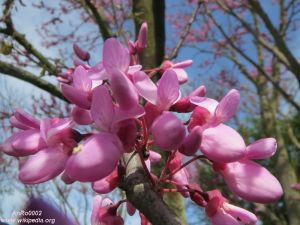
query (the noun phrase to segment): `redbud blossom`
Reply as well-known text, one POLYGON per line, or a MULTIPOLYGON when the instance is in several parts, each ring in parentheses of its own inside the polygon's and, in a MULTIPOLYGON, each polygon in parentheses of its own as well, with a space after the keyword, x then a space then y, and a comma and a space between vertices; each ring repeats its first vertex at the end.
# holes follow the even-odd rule
POLYGON ((122 217, 117 215, 117 209, 112 200, 108 198, 103 199, 98 195, 94 197, 92 214, 91 217, 91 225, 123 225, 124 223, 124 219, 123 221, 122 217))
POLYGON ((80 59, 84 61, 88 61, 90 59, 90 55, 89 53, 85 51, 81 48, 75 43, 73 45, 73 49, 75 53, 80 59))
POLYGON ((138 36, 136 43, 136 48, 138 53, 142 52, 147 46, 148 32, 148 27, 146 22, 144 22, 141 26, 138 36))
POLYGON ((152 125, 151 130, 155 144, 164 150, 169 151, 177 149, 181 144, 185 136, 185 130, 184 126, 180 120, 173 114, 170 112, 165 112, 155 120, 152 125))

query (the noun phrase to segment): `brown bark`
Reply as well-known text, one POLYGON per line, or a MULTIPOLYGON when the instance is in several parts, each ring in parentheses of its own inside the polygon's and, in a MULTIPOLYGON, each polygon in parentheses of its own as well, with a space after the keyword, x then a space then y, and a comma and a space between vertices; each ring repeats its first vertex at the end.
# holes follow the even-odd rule
POLYGON ((126 163, 126 174, 121 186, 125 191, 128 199, 139 211, 143 213, 150 222, 154 225, 178 225, 182 224, 179 219, 172 211, 164 202, 161 196, 155 191, 146 174, 141 164, 138 154, 133 153, 129 154, 125 154, 124 159, 126 163))
MULTIPOLYGON (((283 187, 284 191, 284 198, 283 196, 285 210, 283 212, 282 210, 278 211, 278 215, 281 219, 285 218, 287 224, 292 225, 296 225, 300 224, 300 206, 299 202, 300 198, 300 193, 290 187, 292 184, 297 183, 297 176, 296 171, 293 167, 290 161, 287 146, 286 148, 285 142, 281 128, 277 122, 278 106, 278 94, 276 90, 268 90, 265 85, 258 85, 258 92, 260 97, 261 111, 262 125, 266 136, 273 136, 277 139, 278 147, 277 153, 274 159, 275 160, 274 165, 275 170, 274 171, 276 176, 279 180, 283 187), (270 92, 272 92, 270 96, 270 92)), ((275 65, 275 70, 274 76, 276 79, 280 79, 279 69, 275 65)))

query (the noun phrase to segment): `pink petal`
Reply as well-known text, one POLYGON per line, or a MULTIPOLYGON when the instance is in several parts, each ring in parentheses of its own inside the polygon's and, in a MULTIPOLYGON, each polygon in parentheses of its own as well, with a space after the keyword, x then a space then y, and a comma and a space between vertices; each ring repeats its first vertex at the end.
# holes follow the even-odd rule
POLYGON ((57 146, 55 147, 47 148, 38 152, 34 155, 29 158, 24 165, 20 168, 19 178, 23 183, 28 184, 35 184, 44 182, 54 178, 61 173, 64 169, 68 157, 66 153, 65 154, 61 148, 57 146))
POLYGON ((148 27, 146 22, 144 22, 141 26, 138 36, 136 44, 138 50, 141 51, 147 47, 148 31, 148 27))
POLYGON ((178 81, 179 81, 179 84, 183 84, 187 82, 188 80, 188 76, 185 70, 180 68, 173 68, 173 71, 176 73, 178 81))
POLYGON ((17 157, 24 156, 25 156, 22 152, 18 151, 17 150, 13 148, 12 143, 14 140, 16 136, 17 138, 18 134, 19 133, 13 133, 10 137, 5 140, 0 146, 0 150, 4 152, 4 153, 8 155, 17 157))
POLYGON ((10 119, 10 123, 12 126, 23 130, 32 129, 33 127, 28 126, 18 120, 17 120, 15 116, 11 116, 10 119))
POLYGON ((138 130, 137 129, 136 124, 134 119, 127 119, 129 120, 125 120, 119 123, 118 124, 118 132, 117 134, 121 141, 123 145, 125 152, 131 152, 135 149, 133 148, 136 142, 137 134, 138 130))
POLYGON ((73 119, 77 124, 84 125, 88 125, 92 123, 93 123, 92 117, 91 116, 91 112, 88 110, 83 109, 79 107, 75 106, 72 110, 71 114, 73 119))
POLYGON ((96 66, 91 67, 88 71, 88 77, 93 80, 106 80, 110 78, 109 74, 106 72, 103 66, 103 64, 104 63, 100 62, 95 65, 96 66))
POLYGON ((83 91, 86 92, 90 91, 90 90, 92 87, 92 82, 90 78, 88 76, 88 71, 81 66, 77 66, 73 74, 73 86, 78 89, 83 91))
POLYGON ((142 67, 142 65, 137 64, 135 65, 129 66, 129 68, 127 72, 128 77, 132 80, 131 78, 133 78, 134 74, 139 71, 141 71, 142 67))
POLYGON ((126 75, 118 70, 113 70, 111 74, 111 78, 110 82, 113 93, 113 95, 122 110, 129 110, 137 105, 139 100, 139 97, 135 88, 131 81, 130 81, 126 75))
POLYGON ((130 56, 128 51, 117 39, 113 38, 110 38, 105 41, 103 48, 103 64, 106 70, 110 75, 112 71, 112 70, 116 70, 116 69, 124 73, 127 72, 130 62, 130 56))
POLYGON ((300 190, 300 183, 294 183, 296 184, 292 184, 290 187, 296 190, 300 190))
POLYGON ((169 69, 164 72, 164 73, 159 81, 157 92, 158 97, 157 106, 162 110, 168 110, 172 105, 176 103, 177 99, 178 101, 180 97, 179 84, 178 79, 176 74, 173 69, 169 69))
POLYGON ((39 129, 40 122, 34 117, 23 110, 21 109, 17 109, 14 113, 15 118, 21 123, 22 123, 26 126, 34 128, 39 129))
POLYGON ((116 107, 115 110, 115 116, 114 123, 116 124, 124 120, 136 118, 138 118, 144 115, 145 114, 145 110, 144 109, 141 105, 137 105, 127 110, 124 110, 119 107, 116 107))
POLYGON ((75 53, 80 59, 84 61, 88 61, 90 59, 90 55, 89 53, 85 51, 81 48, 75 43, 73 45, 73 49, 75 53))
POLYGON ((223 209, 219 209, 217 213, 211 218, 212 225, 240 225, 239 221, 237 220, 233 217, 225 212, 224 211, 223 209))
POLYGON ((133 216, 136 211, 136 209, 127 199, 126 205, 127 211, 130 216, 133 216))
POLYGON ((90 66, 80 59, 76 58, 75 59, 74 57, 73 62, 76 67, 79 66, 81 66, 86 69, 88 69, 86 70, 90 69, 90 66))
POLYGON ((227 164, 226 168, 221 172, 230 190, 235 194, 248 201, 260 203, 269 203, 277 201, 282 195, 283 191, 281 186, 277 179, 266 169, 260 165, 254 162, 247 160, 241 161, 227 164))
POLYGON ((219 123, 223 123, 226 122, 232 118, 236 112, 240 101, 240 95, 238 91, 234 89, 233 89, 227 93, 220 102, 216 109, 215 114, 216 119, 219 123))
POLYGON ((274 155, 276 151, 277 147, 276 139, 272 138, 265 138, 256 141, 250 145, 246 147, 246 158, 249 159, 265 159, 270 157, 274 155))
POLYGON ((99 212, 102 205, 102 197, 100 195, 96 195, 93 200, 93 206, 91 218, 91 225, 100 225, 99 212))
POLYGON ((67 172, 63 172, 61 176, 61 180, 66 184, 71 184, 75 182, 75 180, 70 178, 66 173, 67 172))
POLYGON ((121 144, 117 137, 109 133, 100 133, 90 137, 83 145, 82 149, 77 153, 73 154, 68 161, 66 168, 66 173, 73 179, 83 182, 93 182, 101 179, 109 175, 113 171, 117 164, 121 156, 122 152, 121 144))
MULTIPOLYGON (((189 180, 189 175, 186 169, 187 168, 183 168, 172 176, 172 179, 175 183, 176 181, 176 186, 178 190, 183 189, 189 184, 188 178, 189 180)), ((181 193, 183 196, 184 197, 189 197, 189 192, 181 192, 181 193)))
POLYGON ((151 162, 152 163, 156 163, 160 161, 162 157, 161 154, 157 153, 158 152, 152 151, 150 149, 149 154, 149 158, 151 162))
POLYGON ((72 119, 68 118, 62 118, 64 119, 58 118, 56 118, 51 120, 51 125, 48 130, 47 133, 46 138, 47 136, 47 140, 50 144, 52 138, 57 135, 61 135, 62 134, 64 130, 72 128, 74 124, 72 119))
POLYGON ((194 155, 200 147, 201 141, 202 128, 198 126, 197 126, 192 129, 192 130, 185 138, 182 144, 179 149, 180 152, 185 155, 190 156, 194 155))
POLYGON ((216 108, 219 103, 215 100, 210 98, 202 97, 201 97, 194 96, 190 98, 191 103, 195 104, 196 105, 204 108, 208 110, 211 114, 212 115, 214 115, 216 108))
POLYGON ((112 191, 118 186, 119 182, 119 178, 117 169, 115 169, 111 174, 104 178, 93 183, 92 187, 95 192, 102 194, 106 194, 112 191))
POLYGON ((177 149, 181 144, 185 136, 185 130, 184 126, 180 120, 173 114, 170 112, 165 112, 160 116, 153 122, 151 130, 152 132, 154 141, 156 145, 164 150, 169 151, 175 149, 177 149))
POLYGON ((206 87, 203 85, 201 85, 201 86, 194 90, 189 96, 192 97, 194 96, 203 97, 206 95, 206 87))
POLYGON ((211 116, 210 112, 206 109, 202 107, 198 106, 193 110, 193 111, 189 121, 188 128, 189 131, 191 131, 194 127, 199 126, 207 126, 209 121, 210 121, 211 117, 211 116))
POLYGON ((154 105, 149 102, 147 102, 144 107, 145 111, 145 117, 146 123, 148 128, 150 128, 154 120, 160 115, 161 115, 162 111, 158 109, 156 105, 154 105))
POLYGON ((173 68, 185 68, 191 66, 193 62, 193 60, 184 60, 184 61, 177 63, 176 62, 173 66, 173 68))
POLYGON ((224 163, 233 162, 241 159, 245 156, 246 152, 245 150, 246 148, 244 141, 240 134, 230 127, 223 124, 219 124, 221 125, 204 130, 202 134, 201 151, 210 159, 217 162, 224 163))
POLYGON ((133 78, 133 82, 139 94, 143 97, 148 101, 152 103, 152 104, 156 104, 157 100, 157 88, 156 86, 146 73, 145 73, 142 71, 137 71, 139 72, 135 72, 133 78))
POLYGON ((190 94, 190 95, 183 98, 182 98, 174 104, 171 108, 171 110, 178 112, 192 112, 196 107, 196 105, 191 103, 190 99, 195 96, 201 97, 205 96, 206 90, 205 86, 200 86, 190 94))
POLYGON ((94 89, 93 93, 91 111, 91 115, 93 119, 99 128, 104 131, 110 131, 114 118, 115 111, 114 110, 114 106, 112 100, 112 98, 108 90, 105 85, 104 87, 103 85, 94 89))
POLYGON ((128 46, 129 52, 131 55, 135 55, 137 53, 136 49, 136 45, 133 41, 129 40, 128 42, 128 46))
POLYGON ((224 203, 223 206, 224 210, 229 214, 235 218, 239 218, 243 223, 249 224, 256 223, 258 219, 257 218, 254 214, 242 208, 226 203, 224 203))
POLYGON ((45 119, 44 118, 41 122, 40 129, 40 134, 44 141, 47 142, 48 138, 47 133, 48 135, 48 131, 51 129, 52 125, 51 122, 52 120, 48 118, 45 119))
POLYGON ((69 85, 65 84, 61 84, 61 89, 63 93, 64 96, 72 103, 84 109, 89 109, 91 105, 91 103, 89 99, 89 93, 83 91, 75 88, 69 85))
POLYGON ((12 146, 15 150, 19 152, 23 155, 30 155, 35 153, 41 149, 46 147, 46 145, 45 143, 42 139, 40 135, 40 131, 38 130, 30 129, 18 133, 15 135, 12 141, 12 146))

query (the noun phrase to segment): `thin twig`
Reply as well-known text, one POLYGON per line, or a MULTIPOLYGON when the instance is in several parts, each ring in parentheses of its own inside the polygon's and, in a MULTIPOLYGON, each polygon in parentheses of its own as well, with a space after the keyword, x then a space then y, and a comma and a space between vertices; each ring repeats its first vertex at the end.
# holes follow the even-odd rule
POLYGON ((165 58, 169 60, 176 58, 180 50, 183 45, 185 40, 190 32, 192 25, 196 19, 198 11, 203 2, 204 1, 199 0, 196 7, 195 8, 183 32, 180 37, 180 39, 177 44, 170 56, 166 56, 165 58))

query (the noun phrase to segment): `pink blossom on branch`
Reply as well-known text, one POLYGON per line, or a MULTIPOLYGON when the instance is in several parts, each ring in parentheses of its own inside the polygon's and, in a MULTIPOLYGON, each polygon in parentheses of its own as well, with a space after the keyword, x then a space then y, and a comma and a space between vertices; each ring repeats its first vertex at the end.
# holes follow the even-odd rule
MULTIPOLYGON (((230 90, 220 101, 207 97, 205 86, 201 86, 186 96, 181 98, 180 85, 188 80, 187 73, 183 70, 192 64, 191 60, 175 63, 166 60, 161 67, 145 70, 138 64, 140 52, 147 48, 147 24, 143 23, 136 42, 129 42, 129 49, 115 38, 110 38, 105 41, 103 48, 103 59, 92 66, 76 59, 75 66, 59 76, 63 94, 74 106, 71 112, 71 118, 47 118, 39 120, 21 110, 17 110, 11 118, 10 123, 20 130, 7 139, 1 146, 1 150, 6 154, 17 157, 29 156, 20 169, 19 178, 23 183, 30 184, 42 183, 52 179, 61 174, 62 179, 67 185, 76 182, 90 182, 94 191, 100 194, 108 194, 122 184, 128 162, 124 161, 123 154, 128 153, 137 154, 143 167, 144 171, 155 191, 162 195, 168 192, 179 192, 185 197, 189 197, 200 206, 205 208, 208 216, 214 225, 228 224, 254 224, 257 220, 255 215, 241 208, 232 205, 217 191, 202 190, 201 184, 190 184, 190 180, 194 175, 186 167, 198 160, 207 160, 224 179, 230 191, 242 198, 252 202, 267 203, 277 201, 283 194, 282 187, 275 177, 265 168, 252 160, 265 159, 274 155, 276 150, 276 140, 272 138, 261 139, 247 146, 239 133, 226 123, 235 116, 240 102, 240 92, 234 89, 230 90), (161 161, 161 155, 154 149, 158 149, 170 153, 159 176, 151 174, 151 165, 161 161), (86 132, 82 134, 77 131, 76 124, 92 127, 94 132, 86 132), (190 113, 190 119, 184 123, 177 113, 190 113), (152 79, 153 72, 162 73, 161 78, 155 83, 152 79), (172 184, 174 188, 162 188, 166 184, 172 184)), ((135 205, 125 199, 114 204, 110 199, 95 196, 91 221, 92 225, 107 224, 123 225, 125 220, 116 212, 119 206, 126 201, 128 214, 132 215, 135 211, 135 205)), ((81 60, 88 61, 90 55, 75 44, 74 51, 81 60)), ((148 219, 140 212, 142 224, 149 224, 148 219)))

